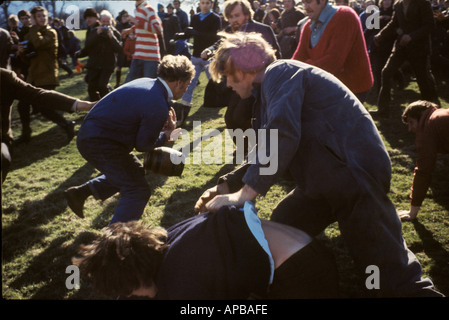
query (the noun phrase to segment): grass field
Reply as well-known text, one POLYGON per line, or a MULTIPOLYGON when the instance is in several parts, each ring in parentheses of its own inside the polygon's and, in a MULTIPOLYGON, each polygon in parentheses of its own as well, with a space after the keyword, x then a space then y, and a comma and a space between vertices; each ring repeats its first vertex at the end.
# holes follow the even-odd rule
MULTIPOLYGON (((74 138, 68 145, 65 141, 65 132, 39 115, 34 115, 32 122, 33 135, 30 143, 15 147, 11 171, 2 187, 2 296, 6 299, 101 299, 92 292, 89 282, 81 282, 80 290, 68 290, 64 284, 68 275, 65 271, 80 244, 91 242, 110 221, 118 199, 118 195, 104 202, 97 202, 91 196, 86 203, 84 220, 79 218, 69 210, 63 196, 63 191, 70 186, 81 184, 99 173, 78 154, 74 138)), ((415 253, 422 264, 424 276, 432 278, 438 290, 449 296, 449 156, 439 156, 432 184, 417 221, 402 223, 403 235, 410 249, 415 253)), ((193 215, 193 206, 204 190, 214 185, 220 175, 230 171, 235 165, 209 165, 191 164, 186 167, 182 177, 163 177, 150 174, 147 178, 154 191, 142 217, 146 223, 166 227, 193 215)), ((416 155, 413 136, 401 122, 400 115, 406 104, 418 99, 419 93, 416 82, 410 81, 405 89, 394 93, 394 114, 389 120, 376 121, 390 155, 393 167, 390 197, 398 209, 407 209, 416 155)), ((343 297, 360 297, 359 281, 336 223, 327 228, 320 238, 335 254, 339 268, 343 297)), ((225 108, 201 109, 203 93, 207 80, 202 73, 200 86, 195 90, 194 105, 184 127, 191 132, 193 127, 193 121, 200 120, 204 130, 210 128, 221 130, 225 128, 223 119, 225 108)), ((266 197, 258 199, 256 205, 262 217, 269 218, 271 210, 281 198, 294 187, 291 183, 283 181, 271 189, 266 197)), ((84 80, 84 74, 70 77, 61 69, 60 73, 61 85, 57 90, 82 99, 87 98, 87 86, 84 80)), ((438 88, 443 108, 449 108, 449 80, 437 74, 438 88)), ((13 107, 12 127, 15 135, 19 137, 21 128, 17 110, 13 107)), ((76 121, 78 129, 85 114, 66 114, 66 118, 76 121)), ((375 96, 371 96, 365 104, 368 109, 374 109, 375 96)), ((83 39, 84 30, 77 34, 83 39)), ((113 77, 110 84, 116 85, 113 77)), ((124 70, 123 81, 128 70, 124 70)), ((143 154, 136 153, 142 158, 143 154)))

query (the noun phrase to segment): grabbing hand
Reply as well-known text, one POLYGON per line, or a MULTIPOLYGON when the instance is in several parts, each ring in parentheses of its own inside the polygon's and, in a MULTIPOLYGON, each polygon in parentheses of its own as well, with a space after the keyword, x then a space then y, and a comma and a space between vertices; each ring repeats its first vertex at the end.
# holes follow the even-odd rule
POLYGON ((207 211, 206 206, 206 204, 218 195, 221 194, 225 194, 229 193, 229 188, 226 182, 225 182, 212 188, 206 190, 201 196, 196 203, 194 209, 195 212, 199 214, 203 213, 207 211))

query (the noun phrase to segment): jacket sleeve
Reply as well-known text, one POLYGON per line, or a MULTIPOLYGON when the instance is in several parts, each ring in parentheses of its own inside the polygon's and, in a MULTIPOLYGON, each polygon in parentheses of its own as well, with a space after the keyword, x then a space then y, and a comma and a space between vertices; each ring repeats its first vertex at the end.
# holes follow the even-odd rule
POLYGON ((423 135, 418 152, 417 164, 414 170, 414 174, 411 197, 411 205, 416 206, 420 206, 424 200, 428 189, 429 189, 436 163, 438 151, 437 141, 439 137, 432 134, 434 131, 430 123, 429 127, 425 127, 424 130, 423 135))
POLYGON ((165 143, 165 135, 161 136, 161 131, 168 118, 169 113, 167 103, 162 98, 151 100, 152 106, 150 109, 146 101, 142 106, 142 118, 137 133, 135 145, 135 149, 140 152, 146 152, 165 143))
POLYGON ((77 99, 53 90, 47 90, 36 87, 22 80, 13 72, 3 69, 1 73, 2 83, 2 94, 9 94, 15 99, 19 99, 31 104, 31 103, 53 109, 61 110, 67 112, 73 112, 72 108, 77 99), (6 87, 3 87, 4 83, 6 87), (3 92, 4 89, 6 89, 4 93, 3 92))
POLYGON ((38 29, 35 25, 30 30, 26 37, 33 45, 36 50, 43 50, 57 46, 57 35, 55 29, 45 28, 38 29))
POLYGON ((304 72, 299 69, 294 69, 284 68, 282 64, 276 64, 271 70, 267 71, 262 86, 261 97, 262 111, 265 115, 265 121, 261 125, 261 129, 266 133, 265 137, 258 136, 257 147, 257 156, 255 161, 250 159, 251 164, 243 178, 243 182, 248 185, 261 195, 265 195, 272 185, 276 183, 283 175, 289 166, 298 149, 301 137, 301 117, 305 91, 305 83, 304 72), (277 135, 277 139, 271 139, 275 132, 277 135))

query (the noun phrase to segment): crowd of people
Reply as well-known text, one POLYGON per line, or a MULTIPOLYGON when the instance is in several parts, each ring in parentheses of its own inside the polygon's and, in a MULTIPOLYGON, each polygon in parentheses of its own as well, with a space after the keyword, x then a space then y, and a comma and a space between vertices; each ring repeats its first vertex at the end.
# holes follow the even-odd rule
POLYGON ((440 296, 429 279, 422 279, 420 262, 406 246, 401 234, 400 219, 415 219, 428 189, 438 153, 449 153, 449 111, 440 107, 434 70, 449 75, 449 1, 408 0, 352 1, 306 0, 297 3, 293 0, 226 0, 221 9, 213 0, 199 0, 197 10, 182 11, 180 0, 154 8, 145 0, 135 0, 135 12, 120 11, 116 18, 107 10, 85 9, 83 16, 87 28, 84 45, 56 16, 51 20, 45 8, 38 6, 8 17, 8 30, 0 29, 2 82, 2 155, 16 143, 28 142, 31 137, 31 114, 38 112, 64 129, 69 141, 75 136, 74 125, 59 112, 88 111, 77 135, 77 150, 101 174, 82 185, 70 187, 64 193, 71 210, 83 219, 85 201, 90 195, 102 201, 120 192, 120 200, 103 237, 83 250, 77 262, 102 293, 121 297, 138 296, 165 299, 237 299, 250 297, 275 298, 298 298, 337 297, 338 277, 331 256, 314 238, 330 224, 337 221, 359 272, 373 263, 382 269, 380 297, 440 296), (227 107, 224 121, 228 129, 275 129, 279 130, 278 153, 282 155, 277 173, 270 176, 260 175, 262 164, 246 162, 235 170, 221 177, 216 186, 205 191, 194 207, 198 215, 165 230, 148 230, 138 223, 150 198, 151 192, 142 163, 131 151, 148 152, 172 139, 188 113, 172 108, 174 102, 189 110, 203 70, 208 80, 204 93, 204 107, 227 107), (373 120, 363 103, 372 92, 378 97, 378 110, 370 112, 373 117, 388 118, 396 106, 391 97, 394 81, 404 88, 405 68, 412 71, 422 98, 405 109, 402 120, 417 137, 418 160, 413 183, 410 211, 397 212, 388 196, 392 164, 373 120), (293 178, 296 187, 273 209, 271 221, 260 221, 254 206, 255 197, 262 196, 286 174, 293 178), (70 77, 84 73, 89 101, 58 97, 65 107, 56 107, 44 97, 55 95, 61 67, 70 77), (13 140, 10 123, 12 99, 16 99, 23 133, 13 140), (20 86, 42 98, 33 100, 7 95, 20 86), (111 277, 106 277, 102 265, 111 266, 111 277), (130 69, 122 84, 123 68, 130 69), (380 24, 372 28, 373 16, 380 24), (130 268, 137 272, 128 278, 130 268), (225 257, 218 252, 232 252, 225 257), (115 86, 110 84, 115 74, 115 86), (304 273, 298 278, 298 268, 304 273))

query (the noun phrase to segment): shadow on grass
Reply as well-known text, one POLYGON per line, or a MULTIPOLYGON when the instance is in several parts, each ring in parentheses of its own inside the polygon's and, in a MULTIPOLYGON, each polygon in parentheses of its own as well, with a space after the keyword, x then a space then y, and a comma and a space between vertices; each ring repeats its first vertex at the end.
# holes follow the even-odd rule
MULTIPOLYGON (((449 296, 449 283, 447 277, 449 273, 449 252, 445 250, 441 244, 433 237, 433 232, 428 230, 425 225, 417 220, 413 220, 413 224, 417 233, 422 241, 423 250, 427 256, 433 260, 433 262, 428 272, 438 290, 446 296, 449 296)), ((412 248, 420 251, 421 251, 421 248, 412 248)))
MULTIPOLYGON (((89 244, 99 236, 92 232, 82 232, 69 244, 72 234, 62 235, 51 242, 44 251, 35 257, 29 262, 26 270, 15 280, 9 285, 13 288, 19 289, 43 283, 46 284, 38 289, 30 299, 52 299, 59 300, 65 298, 69 290, 66 286, 66 280, 72 273, 66 273, 66 268, 72 264, 72 258, 76 256, 81 245, 85 244, 89 244)), ((87 299, 101 299, 102 297, 95 296, 89 283, 81 283, 80 289, 75 291, 74 295, 70 298, 76 299, 78 298, 87 299)))
POLYGON ((2 243, 3 263, 10 261, 14 256, 23 254, 29 247, 34 245, 43 239, 47 234, 39 226, 46 224, 65 211, 67 207, 63 192, 66 188, 77 184, 80 179, 88 179, 94 171, 93 167, 86 163, 86 164, 75 172, 56 189, 47 194, 42 200, 32 201, 26 201, 21 209, 19 210, 17 219, 5 228, 2 228, 2 243))
POLYGON ((15 145, 13 149, 12 162, 10 172, 24 168, 50 156, 57 153, 61 148, 66 147, 68 143, 65 131, 58 126, 54 126, 48 130, 38 135, 33 135, 29 143, 15 145))

